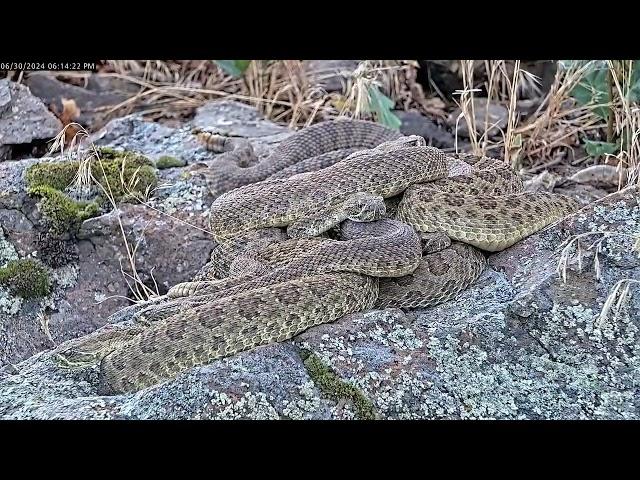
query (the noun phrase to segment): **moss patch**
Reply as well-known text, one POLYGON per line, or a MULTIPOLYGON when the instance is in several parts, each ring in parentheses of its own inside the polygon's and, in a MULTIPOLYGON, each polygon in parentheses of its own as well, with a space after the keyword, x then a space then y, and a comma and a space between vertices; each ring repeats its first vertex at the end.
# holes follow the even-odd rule
POLYGON ((41 210, 46 218, 53 233, 76 232, 83 220, 99 215, 101 209, 109 206, 109 201, 103 187, 116 202, 131 200, 135 197, 142 196, 157 185, 156 171, 151 161, 145 156, 132 152, 120 152, 110 148, 99 148, 100 161, 91 159, 91 173, 99 185, 92 185, 97 193, 92 201, 76 201, 64 192, 72 183, 80 166, 80 161, 54 162, 43 162, 29 167, 26 172, 26 178, 29 194, 42 197, 41 210))
POLYGON ((10 261, 6 266, 0 269, 0 285, 6 286, 12 295, 19 296, 25 299, 37 298, 47 296, 51 290, 51 283, 47 268, 35 259, 21 259, 10 261))
POLYGON ((152 162, 145 156, 133 152, 123 151, 125 152, 116 151, 110 148, 98 148, 102 162, 92 160, 92 172, 97 181, 108 191, 112 194, 115 201, 124 201, 131 200, 130 193, 134 196, 144 195, 147 190, 154 188, 157 184, 156 171, 152 162))
POLYGON ((76 232, 83 220, 87 219, 98 215, 100 209, 97 201, 87 202, 74 200, 62 192, 53 188, 46 186, 29 189, 30 194, 36 195, 42 198, 40 206, 41 211, 46 218, 50 228, 53 233, 60 234, 67 232, 76 232))
POLYGON ((339 378, 328 366, 323 363, 318 356, 307 350, 302 350, 301 354, 304 365, 309 375, 315 384, 323 393, 336 402, 345 399, 351 401, 356 410, 359 419, 363 420, 376 418, 375 408, 372 402, 357 388, 339 378))
POLYGON ((182 159, 171 156, 163 156, 157 159, 155 166, 159 169, 164 169, 177 167, 181 167, 186 165, 186 161, 182 159))
POLYGON ((70 162, 40 163, 29 167, 26 171, 26 180, 29 188, 48 187, 57 190, 63 191, 72 183, 79 166, 79 162, 74 161, 70 162))
POLYGON ((57 268, 79 261, 78 252, 75 246, 73 239, 69 238, 62 238, 51 231, 39 233, 36 247, 38 251, 38 258, 46 265, 53 268, 57 268))

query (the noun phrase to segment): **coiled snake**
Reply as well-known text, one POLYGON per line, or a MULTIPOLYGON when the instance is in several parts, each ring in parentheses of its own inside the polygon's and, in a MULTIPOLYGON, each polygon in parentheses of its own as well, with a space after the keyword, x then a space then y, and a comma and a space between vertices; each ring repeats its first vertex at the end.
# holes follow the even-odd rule
POLYGON ((427 307, 450 299, 474 282, 484 268, 485 258, 480 250, 498 251, 577 210, 577 203, 566 196, 525 192, 516 174, 496 160, 465 155, 448 156, 419 137, 402 137, 396 132, 371 122, 342 120, 321 123, 305 129, 284 141, 268 159, 257 164, 242 160, 253 153, 246 143, 199 135, 223 153, 219 168, 212 168, 213 189, 222 194, 211 205, 210 228, 220 245, 210 268, 193 282, 174 286, 164 300, 136 309, 137 323, 127 329, 111 326, 58 347, 59 357, 67 366, 100 362, 100 393, 113 394, 137 390, 174 377, 183 370, 261 345, 286 340, 315 325, 333 321, 346 314, 376 307, 427 307))

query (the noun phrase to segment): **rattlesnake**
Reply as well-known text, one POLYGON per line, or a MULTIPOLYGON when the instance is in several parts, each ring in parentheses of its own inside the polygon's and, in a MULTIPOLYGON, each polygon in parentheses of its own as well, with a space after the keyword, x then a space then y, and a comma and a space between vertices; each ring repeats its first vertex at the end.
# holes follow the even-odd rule
MULTIPOLYGON (((431 305, 451 298, 475 280, 484 267, 485 258, 473 245, 488 250, 499 250, 576 210, 575 201, 559 195, 526 195, 517 177, 494 160, 472 157, 447 157, 442 151, 425 145, 424 139, 384 133, 379 126, 365 122, 332 122, 311 127, 298 134, 304 141, 321 143, 321 148, 308 144, 308 156, 324 156, 337 144, 340 156, 348 148, 360 149, 320 170, 297 172, 287 178, 271 178, 232 190, 218 197, 211 207, 210 229, 221 245, 247 236, 247 248, 236 248, 229 270, 233 276, 215 280, 208 274, 200 281, 174 286, 165 302, 138 310, 138 323, 128 329, 110 327, 59 347, 61 361, 84 363, 91 359, 100 361, 100 393, 130 392, 176 376, 180 371, 263 344, 285 340, 314 325, 333 321, 346 314, 379 306, 419 307, 431 305), (351 131, 361 146, 355 147, 341 136, 332 144, 337 131, 351 131), (281 232, 259 239, 259 249, 248 246, 253 232, 281 232), (384 217, 396 209, 395 220, 384 217), (283 240, 281 228, 285 228, 289 239, 283 240), (341 239, 332 238, 337 228, 341 239)), ((298 151, 293 162, 282 162, 276 172, 269 168, 270 176, 306 160, 298 151)), ((286 149, 280 148, 279 158, 287 157, 286 149)), ((228 175, 218 186, 228 187, 228 175)), ((289 144, 303 148, 294 138, 289 144)))
POLYGON ((323 122, 303 129, 280 143, 269 157, 258 163, 257 158, 250 143, 243 139, 216 135, 198 128, 193 131, 196 136, 208 149, 218 153, 225 152, 217 160, 212 172, 204 172, 211 191, 217 196, 239 187, 271 178, 284 178, 300 173, 318 170, 333 165, 356 151, 374 147, 384 142, 396 140, 402 136, 399 132, 376 123, 358 120, 323 122))

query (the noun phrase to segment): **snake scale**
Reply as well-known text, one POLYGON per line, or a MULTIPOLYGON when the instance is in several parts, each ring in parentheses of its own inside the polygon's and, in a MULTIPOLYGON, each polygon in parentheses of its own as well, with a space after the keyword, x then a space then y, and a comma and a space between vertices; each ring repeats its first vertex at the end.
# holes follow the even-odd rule
POLYGON ((577 210, 577 203, 566 196, 525 192, 517 175, 498 160, 466 155, 448 156, 416 136, 405 137, 376 123, 354 120, 323 122, 301 130, 280 144, 268 158, 258 163, 248 142, 197 133, 210 148, 223 153, 208 175, 217 197, 210 209, 210 229, 219 245, 208 267, 191 282, 174 286, 162 301, 135 309, 137 322, 129 328, 110 326, 59 347, 60 359, 67 365, 100 364, 100 394, 115 394, 133 391, 170 379, 186 369, 262 345, 286 340, 315 325, 333 321, 346 314, 378 307, 425 307, 449 300, 476 280, 486 265, 484 251, 499 251, 577 210))

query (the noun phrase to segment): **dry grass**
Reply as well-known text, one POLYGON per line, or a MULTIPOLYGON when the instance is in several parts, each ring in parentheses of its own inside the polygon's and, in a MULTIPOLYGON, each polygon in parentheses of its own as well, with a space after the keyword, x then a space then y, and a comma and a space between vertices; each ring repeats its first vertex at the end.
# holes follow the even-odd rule
POLYGON ((480 155, 490 155, 501 150, 504 161, 517 168, 519 163, 522 140, 520 134, 516 129, 518 121, 517 108, 517 101, 520 96, 534 92, 539 92, 539 79, 522 68, 519 59, 512 62, 504 60, 488 60, 481 62, 470 60, 461 60, 459 69, 464 87, 455 93, 459 96, 458 105, 461 111, 456 121, 456 152, 458 148, 458 129, 461 121, 465 121, 468 128, 472 154, 480 155), (507 123, 506 130, 499 129, 500 134, 497 140, 488 135, 499 126, 495 122, 491 124, 489 109, 491 103, 504 104, 507 109, 507 123), (483 85, 487 101, 483 112, 476 112, 476 93, 483 92, 483 85), (485 79, 481 85, 474 81, 480 68, 484 68, 485 79))
MULTIPOLYGON (((109 177, 106 173, 103 162, 98 150, 92 142, 88 141, 90 135, 81 125, 72 123, 65 126, 52 143, 49 154, 53 154, 56 150, 60 150, 60 155, 70 160, 79 160, 79 167, 71 188, 80 196, 86 196, 97 186, 108 200, 117 219, 121 237, 125 247, 128 270, 120 263, 121 272, 135 301, 140 302, 159 296, 158 287, 151 271, 150 276, 154 283, 154 289, 147 286, 142 280, 136 264, 136 254, 144 234, 140 235, 133 246, 127 237, 122 220, 122 213, 115 198, 112 185, 108 181, 109 177), (78 129, 65 153, 65 141, 66 131, 70 128, 78 129), (101 170, 103 181, 99 181, 93 174, 92 169, 97 167, 101 170)), ((120 174, 120 181, 125 190, 132 196, 139 198, 131 190, 136 181, 136 170, 129 179, 125 180, 124 171, 126 159, 124 160, 120 174)), ((150 197, 151 193, 148 189, 140 200, 150 197)))
MULTIPOLYGON (((416 82, 417 61, 362 61, 358 70, 345 80, 346 87, 344 92, 326 92, 319 86, 323 77, 311 75, 301 60, 253 61, 241 79, 231 76, 211 61, 162 61, 158 60, 136 61, 105 61, 105 69, 96 75, 122 82, 131 96, 122 102, 111 107, 101 109, 104 121, 136 111, 151 120, 189 117, 198 106, 210 100, 218 99, 236 100, 254 106, 269 119, 296 128, 343 115, 353 116, 363 113, 352 103, 345 108, 345 104, 363 82, 372 82, 380 86, 380 91, 397 100, 400 108, 415 108, 425 113, 443 115, 443 102, 426 99, 421 86, 416 82)), ((65 72, 65 77, 75 82, 86 81, 88 74, 77 72, 65 72)))
POLYGON ((615 87, 613 106, 615 133, 619 137, 628 139, 627 143, 621 141, 620 150, 617 156, 619 170, 622 178, 622 169, 628 170, 627 184, 640 184, 640 107, 629 102, 629 90, 631 86, 631 77, 634 61, 619 61, 615 63, 610 60, 606 62, 615 87))
MULTIPOLYGON (((627 234, 619 232, 603 231, 595 231, 576 235, 568 239, 561 247, 561 252, 557 267, 557 271, 562 279, 563 283, 567 283, 567 271, 570 263, 577 263, 578 272, 583 272, 583 258, 586 253, 592 251, 594 255, 593 266, 597 281, 602 278, 602 267, 600 259, 604 241, 614 236, 629 238, 634 241, 632 249, 640 256, 640 232, 633 234, 627 234), (583 246, 582 242, 595 236, 596 237, 587 247, 583 246)), ((617 319, 624 302, 630 298, 630 287, 635 284, 640 284, 640 280, 625 278, 616 283, 607 297, 595 325, 600 327, 612 315, 613 321, 617 319)))
POLYGON ((344 95, 339 95, 334 101, 340 108, 340 114, 358 118, 374 119, 371 113, 371 91, 375 88, 385 95, 394 100, 397 109, 406 110, 414 109, 429 115, 444 116, 444 105, 439 99, 427 99, 421 86, 417 81, 418 62, 408 60, 367 60, 359 62, 358 66, 346 80, 346 86, 344 95))
POLYGON ((278 61, 253 61, 242 78, 236 78, 228 74, 211 61, 165 62, 154 60, 144 62, 112 61, 106 62, 113 72, 103 74, 138 86, 140 92, 106 112, 110 116, 119 116, 135 110, 152 119, 167 117, 167 112, 176 117, 188 116, 199 106, 212 99, 225 99, 236 100, 254 106, 268 118, 294 126, 305 125, 321 119, 337 116, 338 110, 330 104, 331 97, 311 83, 301 61, 296 60, 278 61))
POLYGON ((593 130, 603 129, 604 125, 602 119, 595 114, 593 106, 579 106, 570 98, 570 93, 583 78, 590 68, 590 64, 572 65, 567 69, 558 69, 554 80, 548 93, 537 110, 527 122, 515 130, 524 137, 522 155, 531 170, 537 170, 541 167, 551 166, 548 163, 561 159, 579 143, 578 135, 593 130))
MULTIPOLYGON (((629 103, 628 99, 633 61, 607 61, 614 84, 614 100, 607 105, 580 105, 569 95, 594 66, 594 62, 573 62, 565 68, 558 68, 552 85, 535 112, 523 121, 518 114, 518 103, 523 95, 539 92, 538 79, 521 68, 520 61, 488 60, 483 62, 462 60, 458 70, 464 85, 463 89, 456 92, 459 98, 457 103, 461 110, 456 126, 465 121, 469 131, 470 150, 475 154, 494 155, 501 151, 505 162, 524 174, 531 174, 573 159, 575 164, 587 158, 576 160, 575 150, 580 144, 585 135, 614 128, 616 137, 624 136, 629 139, 628 143, 621 146, 618 154, 604 157, 601 161, 618 165, 620 174, 619 188, 640 182, 640 107, 629 103), (487 108, 483 121, 479 121, 483 116, 475 110, 477 104, 474 100, 479 92, 485 93, 490 102, 504 105, 508 110, 507 127, 496 140, 485 134, 491 127, 487 108), (594 113, 595 109, 604 106, 612 109, 614 121, 608 126, 606 121, 594 113), (480 84, 475 80, 479 72, 483 72, 484 84, 480 84)), ((456 151, 458 139, 456 127, 456 151)))
POLYGON ((287 123, 289 127, 295 127, 299 125, 308 125, 320 119, 326 119, 337 115, 336 109, 331 104, 332 97, 311 82, 302 61, 296 60, 281 61, 264 63, 255 61, 251 63, 244 77, 251 104, 273 121, 287 123))
MULTIPOLYGON (((456 92, 460 98, 458 105, 461 111, 460 115, 456 118, 455 139, 455 150, 458 151, 458 138, 459 122, 464 119, 467 125, 471 147, 471 153, 478 155, 486 154, 486 141, 484 151, 480 146, 480 141, 478 137, 478 127, 476 124, 474 93, 482 91, 478 88, 474 88, 474 60, 461 60, 461 70, 464 89, 456 92)), ((485 124, 485 129, 489 126, 485 124)))

